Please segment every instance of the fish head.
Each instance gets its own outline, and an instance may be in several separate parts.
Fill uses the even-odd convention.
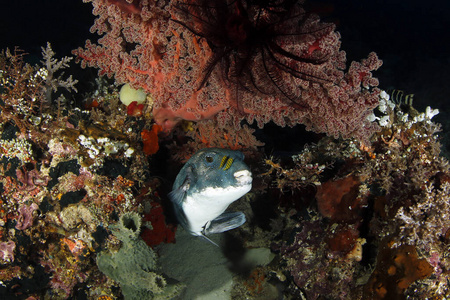
[[[241,152],[226,149],[214,148],[207,148],[199,151],[190,158],[180,171],[173,185],[173,190],[169,195],[174,205],[177,217],[182,225],[194,234],[198,234],[206,223],[215,219],[223,213],[229,205],[250,191],[252,184],[252,175],[249,168],[244,161],[244,156]]]
[[[244,156],[241,152],[226,149],[212,148],[199,150],[186,164],[180,172],[174,185],[174,188],[181,185],[181,183],[186,177],[190,177],[190,186],[189,191],[193,194],[198,193],[207,189],[229,189],[245,187],[249,189],[244,194],[251,189],[252,176],[249,168],[244,161]]]

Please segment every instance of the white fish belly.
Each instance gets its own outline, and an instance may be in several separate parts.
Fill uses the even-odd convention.
[[[247,193],[251,188],[251,184],[247,185],[243,185],[238,187],[230,187],[225,189],[221,188],[207,188],[201,193],[186,198],[183,204],[183,210],[189,223],[190,229],[193,234],[202,235],[202,231],[208,222],[213,220],[223,213],[231,203],[235,201]]]

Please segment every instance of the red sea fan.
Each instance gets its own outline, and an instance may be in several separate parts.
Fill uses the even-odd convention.
[[[321,41],[335,29],[333,24],[320,23],[318,17],[305,12],[302,6],[302,1],[285,0],[269,1],[251,1],[195,0],[175,3],[177,16],[173,21],[183,26],[196,35],[206,40],[213,53],[205,68],[203,78],[198,88],[200,89],[206,85],[214,69],[218,67],[225,82],[236,86],[236,94],[238,89],[252,93],[268,95],[290,100],[298,108],[302,108],[301,101],[302,90],[307,88],[310,82],[322,83],[331,81],[325,73],[318,70],[317,66],[325,63],[334,53],[334,49],[323,45]]]
[[[232,126],[238,130],[243,119],[250,123],[256,122],[259,127],[271,121],[280,126],[305,125],[307,129],[337,137],[353,137],[365,140],[378,128],[366,119],[378,102],[377,82],[371,73],[382,64],[374,53],[360,63],[352,62],[347,73],[345,52],[340,49],[340,34],[334,30],[334,25],[321,23],[316,15],[305,13],[302,0],[210,0],[155,1],[145,0],[133,0],[130,7],[123,8],[124,0],[84,0],[94,5],[93,13],[98,16],[91,31],[102,35],[97,44],[87,41],[85,49],[79,48],[73,51],[84,66],[98,67],[100,75],[114,76],[117,82],[130,84],[135,88],[142,88],[153,97],[153,119],[166,131],[171,131],[180,120],[196,121],[214,119],[220,127]]]

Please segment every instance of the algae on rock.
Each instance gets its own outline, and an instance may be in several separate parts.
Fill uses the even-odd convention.
[[[117,224],[110,227],[113,233],[123,244],[119,251],[115,253],[100,253],[97,257],[97,264],[100,270],[107,276],[120,283],[123,295],[126,300],[155,299],[171,299],[180,293],[183,287],[183,284],[168,284],[163,276],[155,272],[157,268],[156,256],[152,249],[139,237],[141,223],[140,216],[136,213],[125,213],[120,218]]]

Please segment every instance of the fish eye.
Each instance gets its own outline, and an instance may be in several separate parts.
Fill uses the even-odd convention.
[[[210,163],[213,162],[213,157],[208,155],[208,156],[205,157],[206,162]]]

